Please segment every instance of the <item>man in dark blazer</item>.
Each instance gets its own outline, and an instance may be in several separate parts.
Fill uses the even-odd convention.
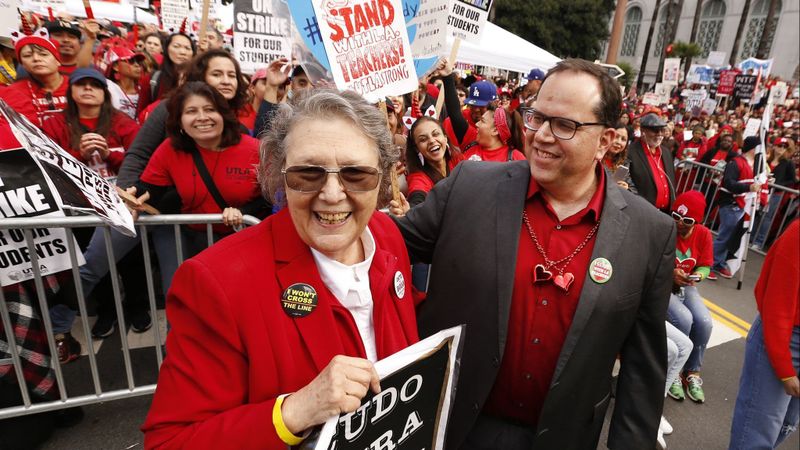
[[[428,295],[417,311],[421,337],[457,324],[467,324],[458,384],[447,436],[447,449],[596,449],[610,397],[612,368],[618,354],[622,362],[608,444],[612,449],[654,448],[663,403],[666,366],[665,314],[671,287],[675,242],[675,223],[636,196],[618,188],[599,165],[615,136],[614,127],[621,101],[618,84],[594,64],[581,60],[564,60],[547,74],[533,109],[524,112],[529,161],[502,163],[465,162],[432,190],[425,202],[397,221],[412,256],[433,264]]]
[[[662,211],[669,214],[671,205],[675,198],[675,177],[673,156],[669,150],[661,146],[664,138],[663,133],[667,123],[655,113],[647,113],[641,120],[642,136],[634,141],[628,150],[629,166],[629,172],[637,193],[642,197]]]

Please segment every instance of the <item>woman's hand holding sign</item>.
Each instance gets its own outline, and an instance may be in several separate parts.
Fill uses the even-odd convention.
[[[284,422],[289,431],[296,435],[313,426],[324,423],[329,419],[340,414],[355,411],[361,404],[361,400],[371,388],[374,393],[379,393],[381,389],[378,375],[370,361],[365,359],[339,355],[334,357],[326,368],[313,380],[309,384],[285,399],[281,409]]]

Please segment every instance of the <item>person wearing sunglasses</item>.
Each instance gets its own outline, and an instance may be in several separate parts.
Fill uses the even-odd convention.
[[[695,189],[683,193],[676,198],[671,213],[677,228],[675,267],[673,274],[673,292],[670,298],[667,316],[670,323],[690,338],[693,344],[693,348],[684,366],[680,377],[673,380],[668,392],[669,396],[679,401],[684,400],[686,394],[693,402],[701,403],[705,401],[702,378],[700,376],[704,353],[711,335],[713,325],[711,315],[695,285],[708,277],[713,261],[713,237],[709,229],[702,224],[706,204],[704,195]]]
[[[663,145],[664,133],[667,123],[660,115],[654,112],[649,112],[640,119],[642,134],[640,138],[633,141],[628,150],[629,166],[629,173],[638,194],[660,210],[668,214],[670,213],[670,207],[675,198],[675,173],[672,153]]]
[[[390,177],[399,153],[388,132],[384,114],[355,93],[321,89],[298,94],[295,106],[281,105],[262,141],[259,180],[266,195],[285,192],[286,207],[261,223],[227,238],[180,266],[167,300],[167,313],[172,325],[153,403],[143,428],[146,448],[163,446],[177,447],[282,449],[300,444],[310,429],[343,412],[354,412],[367,392],[381,389],[373,363],[418,341],[410,279],[410,263],[402,237],[393,221],[377,210],[390,197]]]

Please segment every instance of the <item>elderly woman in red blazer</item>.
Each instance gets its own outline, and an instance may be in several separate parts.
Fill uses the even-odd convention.
[[[317,90],[301,99],[294,108],[282,107],[263,142],[259,178],[265,191],[273,196],[280,191],[285,192],[286,208],[256,226],[229,237],[180,266],[167,299],[167,313],[172,327],[167,340],[167,353],[149,415],[143,427],[146,448],[247,448],[280,449],[301,443],[306,431],[340,413],[354,411],[368,390],[379,391],[379,381],[372,363],[418,341],[410,284],[409,261],[403,241],[393,221],[375,209],[386,200],[389,189],[389,172],[398,158],[382,114],[356,94]]]

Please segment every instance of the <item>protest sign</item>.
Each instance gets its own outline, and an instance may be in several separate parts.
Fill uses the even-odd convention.
[[[673,85],[662,83],[656,83],[654,90],[654,93],[658,96],[659,100],[659,104],[665,104],[669,103],[670,95]]]
[[[464,326],[444,330],[387,358],[376,363],[375,368],[380,378],[381,390],[379,394],[369,393],[362,400],[361,406],[354,412],[335,417],[326,422],[318,436],[311,435],[311,441],[303,447],[319,450],[362,450],[366,448],[385,449],[443,449],[445,433],[456,381]]]
[[[191,13],[189,6],[189,0],[161,0],[161,14],[162,28],[169,32],[171,28],[176,33],[179,29],[184,19],[189,17]]]
[[[771,99],[774,105],[784,105],[788,94],[788,87],[786,83],[781,81],[773,85],[770,92]]]
[[[662,83],[671,84],[679,84],[680,68],[680,58],[665,58],[664,61],[664,65],[662,75]]]
[[[713,114],[716,108],[717,103],[716,100],[710,98],[706,98],[703,102],[702,104],[701,111],[706,114],[709,115]]]
[[[755,58],[749,58],[740,62],[737,66],[744,74],[751,75],[759,75],[759,69],[762,78],[766,79],[770,74],[773,63],[773,59],[764,60]]]
[[[718,85],[717,86],[716,95],[721,95],[728,96],[732,94],[734,90],[735,81],[736,77],[739,72],[735,70],[725,70],[720,73]]]
[[[750,103],[755,87],[757,79],[756,75],[737,74],[734,83],[733,96],[744,103]]]
[[[408,33],[415,64],[415,68],[418,76],[424,76],[435,68],[436,64],[440,57],[444,56],[447,39],[446,26],[448,14],[448,0],[403,0],[403,8],[408,28]]]
[[[21,3],[24,10],[36,11],[46,15],[48,12],[48,7],[53,8],[54,13],[68,10],[67,9],[66,0],[25,0],[19,3]],[[15,10],[13,14],[13,19],[18,19],[18,15]],[[17,26],[15,23],[14,30]],[[4,29],[2,33],[6,33]]]
[[[116,187],[108,182],[100,175],[64,151],[39,129],[31,124],[28,120],[9,107],[4,101],[0,100],[0,116],[5,116],[15,138],[37,161],[60,197],[64,209],[96,215],[123,234],[130,236],[136,235],[131,214],[116,193]]]
[[[687,83],[701,84],[706,85],[710,84],[712,80],[713,69],[708,66],[698,65],[692,64],[686,78]]]
[[[288,6],[284,0],[234,0],[234,6],[233,43],[234,53],[243,72],[250,74],[261,68],[265,68],[268,64],[276,59],[283,57],[291,59],[292,53],[292,37],[291,16]]]
[[[746,123],[746,125],[742,135],[744,139],[745,138],[751,136],[755,136],[759,135],[760,127],[762,120],[757,118],[749,118]]]
[[[726,53],[718,51],[711,51],[706,61],[706,65],[713,67],[719,67],[725,65],[725,59]]]
[[[447,21],[449,34],[455,37],[471,43],[479,44],[485,23],[486,23],[493,0],[450,0]]]
[[[313,3],[320,32],[336,86],[343,90],[352,90],[362,95],[369,101],[376,102],[386,96],[415,90],[418,86],[417,77],[400,0],[343,0],[337,3]]]
[[[59,200],[41,169],[31,155],[23,148],[9,150],[0,150],[0,218],[65,217],[60,209]],[[0,286],[7,286],[34,278],[30,252],[25,237],[26,232],[20,229],[0,229]],[[32,230],[33,244],[40,274],[47,275],[72,268],[68,252],[66,231],[62,228],[38,228]],[[78,264],[85,264],[82,253],[77,252]]]
[[[17,12],[17,0],[0,0],[0,36],[9,37],[12,30],[17,30],[19,27],[18,23],[19,19],[19,16]]]

